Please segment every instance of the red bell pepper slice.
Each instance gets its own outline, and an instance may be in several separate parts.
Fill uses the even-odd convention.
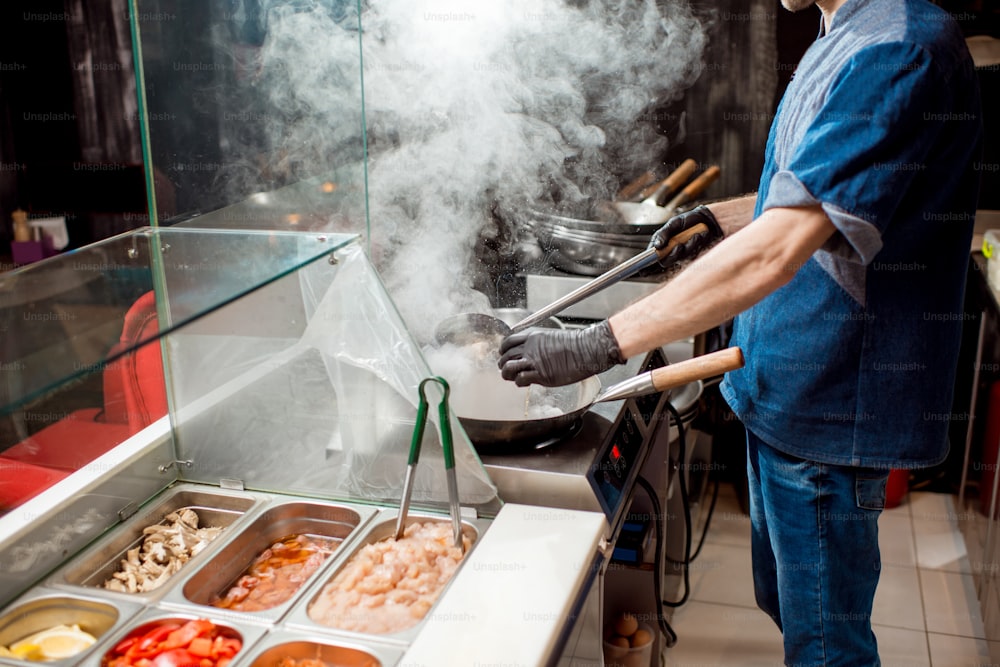
[[[162,651],[161,643],[171,633],[182,626],[170,622],[154,627],[138,638],[125,650],[124,657],[130,665],[140,658],[152,658]],[[119,646],[126,642],[122,641]]]
[[[213,643],[212,639],[205,637],[197,637],[191,641],[187,648],[188,651],[193,654],[202,658],[207,658],[211,656],[211,651]]]
[[[181,648],[176,648],[165,651],[152,660],[152,667],[200,667],[200,658]]]
[[[211,657],[216,659],[225,658],[232,658],[242,648],[242,644],[241,640],[220,635],[215,638],[212,645]]]
[[[160,643],[172,633],[182,626],[172,623],[166,623],[153,628],[141,637],[137,643],[138,650],[146,651]]]
[[[220,635],[218,627],[208,619],[196,619],[181,624],[165,623],[152,628],[144,634],[132,636],[120,641],[110,653],[108,667],[221,667],[228,663],[242,647],[242,641],[237,638]]]
[[[189,621],[179,628],[169,634],[163,644],[163,649],[168,649],[186,647],[194,639],[200,636],[210,636],[216,626],[212,622],[205,619],[197,619]]]
[[[138,642],[139,637],[127,637],[114,646],[111,652],[118,654],[123,654],[127,652],[132,646]]]

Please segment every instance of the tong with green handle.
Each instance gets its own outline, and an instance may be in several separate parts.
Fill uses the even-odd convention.
[[[453,526],[455,546],[464,552],[459,499],[455,469],[455,463],[452,434],[448,406],[448,399],[450,388],[447,382],[441,377],[429,377],[419,383],[419,400],[417,414],[409,453],[408,464],[396,526],[395,538],[399,539],[403,537],[416,468],[419,458],[421,446],[426,424],[429,405],[425,392],[425,385],[431,381],[442,385],[443,395],[438,407],[440,435],[445,465],[451,518]]]

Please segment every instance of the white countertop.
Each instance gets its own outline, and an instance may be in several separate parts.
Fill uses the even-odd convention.
[[[506,503],[473,550],[400,663],[400,667],[467,667],[478,664],[531,666],[545,664],[553,655],[560,632],[586,579],[604,529],[604,514]]]

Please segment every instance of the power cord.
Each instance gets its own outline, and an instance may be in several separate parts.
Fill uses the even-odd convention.
[[[681,597],[678,601],[663,600],[661,596],[657,596],[663,606],[674,608],[682,606],[688,599],[690,592],[689,572],[691,560],[692,532],[691,518],[684,467],[686,459],[686,434],[680,414],[671,402],[667,401],[665,405],[676,423],[678,430],[678,476],[685,530],[684,560],[681,564],[684,591]],[[661,533],[661,540],[657,547],[657,552],[661,551],[663,547]]]
[[[687,565],[683,567],[685,592],[681,600],[675,603],[664,600],[662,594],[664,531],[665,518],[656,493],[649,481],[640,475],[636,479],[637,485],[641,487],[647,495],[653,511],[655,543],[654,556],[654,596],[658,602],[657,617],[658,624],[665,637],[665,645],[670,648],[676,644],[678,637],[663,613],[663,606],[677,607],[686,602],[690,590]],[[687,500],[687,491],[682,468],[679,469],[680,483],[685,520],[685,555],[691,555],[691,530],[690,511]],[[667,400],[666,405],[678,427],[679,450],[680,462],[685,460],[686,448],[684,427],[679,414],[675,407]]]
[[[657,614],[658,624],[665,637],[666,647],[675,646],[678,637],[662,612],[662,607],[676,608],[686,603],[690,594],[690,564],[698,557],[704,544],[718,498],[720,482],[715,478],[712,499],[706,515],[705,524],[696,549],[692,554],[693,531],[686,479],[684,468],[687,448],[685,427],[678,411],[674,405],[667,400],[666,407],[678,428],[678,474],[685,529],[684,561],[677,561],[667,558],[669,562],[681,565],[684,589],[683,595],[676,601],[664,600],[662,594],[662,585],[665,531],[664,526],[666,518],[660,506],[657,494],[650,482],[640,475],[636,481],[647,495],[653,511],[655,543],[654,560],[654,596],[661,606]]]
[[[661,510],[656,493],[651,484],[641,475],[636,478],[637,484],[644,490],[649,498],[652,507],[654,519],[655,544],[654,563],[654,596],[657,601],[662,601],[662,547],[664,537],[662,533],[663,529],[661,518]],[[662,612],[662,607],[659,607],[656,615],[659,626],[665,637],[665,643],[668,648],[676,645],[677,635]]]

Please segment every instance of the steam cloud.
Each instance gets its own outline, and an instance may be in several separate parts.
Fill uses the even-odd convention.
[[[705,39],[704,31],[683,0],[491,0],[480,2],[453,0],[371,0],[361,14],[366,115],[369,138],[369,198],[373,257],[406,322],[418,339],[429,340],[436,322],[452,313],[488,309],[487,297],[471,290],[469,272],[479,235],[489,222],[490,201],[541,201],[555,191],[567,202],[609,198],[626,178],[653,166],[663,154],[667,142],[643,116],[677,97],[696,79]],[[285,141],[329,151],[357,128],[336,114],[357,106],[349,64],[357,61],[357,36],[338,26],[328,11],[271,16],[267,48],[272,59],[281,58],[282,96],[320,120],[308,139],[294,136],[284,125]]]

